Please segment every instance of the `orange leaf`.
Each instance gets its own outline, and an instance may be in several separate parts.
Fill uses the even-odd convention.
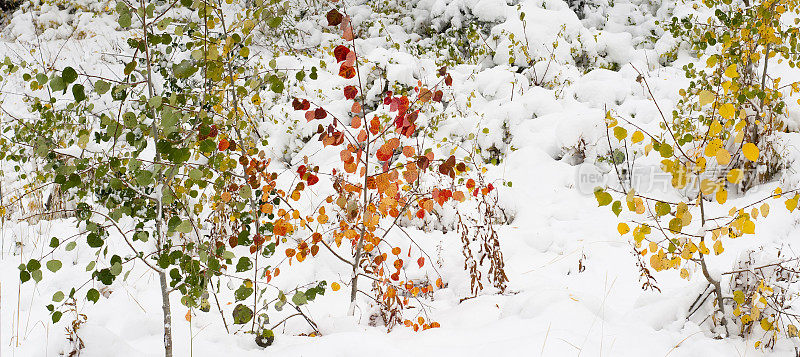
[[[351,79],[355,77],[356,75],[356,71],[354,67],[346,64],[342,64],[340,67],[339,72],[339,76],[340,76],[346,79]]]

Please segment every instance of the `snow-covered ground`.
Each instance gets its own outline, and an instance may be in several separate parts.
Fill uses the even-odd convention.
[[[455,232],[410,230],[413,238],[439,257],[439,270],[448,286],[435,292],[427,310],[442,327],[417,333],[400,326],[387,334],[385,328],[368,326],[368,310],[348,318],[347,289],[328,292],[306,307],[323,335],[315,337],[299,336],[309,332],[304,320],[294,318],[276,330],[275,344],[263,350],[248,334],[227,334],[213,303],[210,313],[193,313],[190,320],[175,293],[172,300],[176,356],[490,356],[722,356],[793,355],[798,340],[780,340],[775,350],[754,349],[754,341],[735,336],[717,340],[709,329],[710,305],[687,318],[689,307],[708,285],[699,271],[692,271],[688,281],[672,270],[654,274],[660,291],[643,290],[631,242],[617,233],[618,218],[606,207],[599,207],[591,189],[604,183],[585,184],[586,178],[615,179],[597,159],[608,153],[604,116],[607,109],[646,129],[658,131],[659,115],[637,72],[644,74],[660,107],[671,108],[686,80],[680,66],[696,60],[681,50],[674,62],[660,57],[674,48],[675,41],[655,24],[692,7],[680,1],[636,0],[590,1],[583,20],[562,0],[430,0],[421,0],[411,4],[385,3],[410,9],[382,31],[368,31],[372,37],[360,40],[366,59],[386,66],[388,79],[412,85],[436,69],[434,57],[415,57],[409,44],[424,40],[412,31],[419,26],[464,26],[470,21],[484,21],[498,39],[489,41],[497,48],[513,47],[507,34],[526,37],[532,57],[543,58],[531,70],[517,71],[525,62],[518,48],[512,66],[508,50],[451,68],[454,104],[466,109],[465,99],[471,96],[468,115],[440,123],[441,135],[464,136],[483,128],[490,129],[477,137],[480,147],[498,149],[505,157],[488,175],[514,184],[498,187],[501,205],[515,217],[510,224],[498,227],[509,282],[506,294],[487,293],[461,301],[470,293],[458,236]],[[51,236],[68,237],[78,232],[70,220],[43,221],[34,225],[12,219],[2,222],[0,268],[0,356],[54,356],[68,350],[64,326],[75,317],[67,313],[59,324],[52,324],[46,308],[54,292],[75,285],[84,265],[68,266],[37,284],[20,285],[17,266],[46,251]],[[112,14],[104,13],[105,3],[86,1],[98,14],[82,11],[74,13],[46,4],[35,14],[17,11],[0,39],[0,55],[21,58],[40,57],[55,68],[71,65],[102,72],[118,65],[112,55],[123,37]],[[88,318],[78,332],[85,346],[80,356],[158,356],[162,353],[161,306],[157,275],[145,269],[134,269],[125,281],[119,280],[105,290],[97,305],[80,301],[77,310]],[[793,247],[799,217],[781,209],[778,201],[772,214],[761,222],[756,236],[730,241],[723,254],[709,258],[713,274],[732,270],[743,252],[760,247]],[[348,275],[333,258],[321,257],[322,263],[300,266],[274,283],[281,288],[292,288],[294,277],[344,282]],[[302,142],[286,130],[288,122],[265,127],[277,152],[302,152]],[[5,81],[2,88],[3,108],[12,113],[27,113],[11,81]],[[350,5],[355,26],[379,17],[365,1]],[[731,203],[745,205],[780,184],[774,181]],[[798,154],[793,134],[786,134],[786,159],[790,164]],[[281,67],[318,59],[281,57]],[[308,40],[310,45],[328,45],[326,36],[314,33]],[[790,121],[800,122],[800,106],[790,101]],[[339,79],[320,74],[320,86],[336,85]],[[77,248],[71,255],[75,262],[94,252]],[[784,183],[797,183],[791,168],[783,176]],[[35,29],[36,21],[49,24],[44,31]],[[13,185],[17,178],[6,175],[4,185]],[[316,125],[297,129],[310,134]],[[233,299],[220,295],[223,306]],[[524,27],[519,12],[526,12]],[[75,28],[84,34],[74,38]],[[784,74],[798,76],[797,69]]]

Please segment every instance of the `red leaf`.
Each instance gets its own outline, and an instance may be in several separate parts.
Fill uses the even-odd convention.
[[[219,152],[220,151],[224,151],[228,149],[230,145],[230,143],[225,139],[221,139],[218,145]]]
[[[337,62],[341,62],[345,60],[347,56],[347,54],[351,51],[346,47],[342,45],[338,45],[334,50],[334,55],[337,61]]]
[[[295,98],[294,98],[292,102],[292,106],[294,110],[302,110],[302,103],[299,99]]]
[[[348,79],[354,78],[356,74],[355,68],[351,66],[345,65],[347,64],[343,64],[340,66],[339,75],[342,77]]]
[[[448,74],[445,79],[445,83],[447,86],[451,86],[453,81],[451,76]]]
[[[443,93],[441,90],[437,90],[434,95],[433,100],[433,101],[437,102],[441,102],[441,101],[443,97]]]
[[[314,114],[315,111],[312,111],[310,110],[306,112],[305,115],[306,120],[310,122],[312,120],[313,120],[315,115]]]
[[[317,108],[314,112],[314,119],[322,119],[326,117],[327,116],[327,112],[322,108]]]
[[[344,91],[344,95],[346,99],[354,99],[359,91],[354,86],[350,85],[351,86],[346,86],[343,91]]]
[[[328,22],[328,26],[335,26],[339,25],[342,21],[343,15],[335,9],[332,9],[326,14],[326,18]]]
[[[376,157],[377,157],[379,161],[385,161],[389,160],[392,156],[393,150],[390,149],[385,146],[382,146],[376,153]]]
[[[317,176],[315,175],[309,175],[307,179],[308,185],[311,186],[317,183],[318,183],[319,180]]]
[[[420,257],[417,261],[418,264],[420,268],[424,265],[424,261],[425,261],[424,257]]]

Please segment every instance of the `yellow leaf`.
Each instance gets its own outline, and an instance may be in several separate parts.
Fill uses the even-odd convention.
[[[331,285],[331,289],[334,291],[338,291],[340,288],[340,284],[336,283],[338,282],[333,282]]]
[[[766,203],[765,203],[760,207],[761,213],[761,215],[766,218],[769,213],[769,205]]]
[[[629,232],[630,230],[629,226],[626,223],[622,222],[618,224],[618,233],[619,231],[620,235],[623,235]]]
[[[745,299],[744,293],[742,291],[738,290],[735,290],[733,294],[733,298],[736,303],[740,305],[744,303]]]
[[[722,130],[722,126],[719,121],[715,120],[711,123],[711,124],[709,128],[709,135],[713,137],[717,136]]]
[[[712,140],[706,145],[704,152],[705,156],[711,157],[716,156],[717,151],[722,147],[722,141],[718,138],[716,138]]]
[[[680,277],[688,280],[689,276],[689,273],[687,269],[683,268],[680,271]]]
[[[717,58],[714,54],[707,59],[707,67],[709,68],[714,67],[717,63]]]
[[[703,106],[707,104],[712,103],[715,99],[715,95],[712,91],[704,90],[699,93],[699,102],[700,106]]]
[[[725,72],[725,76],[729,77],[730,78],[735,78],[739,76],[739,75],[736,68],[737,67],[736,64],[732,64],[726,68]]]
[[[737,184],[742,180],[743,176],[741,169],[733,169],[728,172],[727,176],[727,180],[732,183]]]
[[[785,203],[787,210],[789,210],[791,212],[796,208],[798,203],[798,199],[796,195],[794,198],[790,199],[788,199]]]
[[[634,144],[639,142],[643,140],[644,138],[644,136],[642,132],[637,130],[632,136],[631,139]]]
[[[717,183],[710,179],[703,179],[700,185],[700,189],[703,194],[707,195],[711,194],[715,192],[717,188]]]
[[[745,157],[749,160],[754,162],[758,160],[759,154],[759,150],[757,146],[755,144],[751,143],[746,143],[742,148],[743,153]]]
[[[743,225],[743,233],[748,234],[754,234],[755,228],[755,224],[753,221],[747,220],[749,221],[745,221]]]
[[[700,242],[699,251],[702,254],[710,254],[710,252],[708,248],[706,246],[704,242]]]
[[[718,150],[717,149],[716,158],[719,165],[724,166],[730,163],[731,159],[729,152],[726,149],[722,148]]]
[[[714,244],[713,247],[715,255],[717,255],[721,254],[724,250],[721,240],[717,240]]]
[[[643,214],[645,211],[645,207],[642,199],[638,197],[637,196],[634,200],[634,204],[636,208],[636,213],[639,214]]]
[[[617,120],[611,116],[610,110],[609,112],[606,112],[606,118],[605,116],[606,123],[609,128],[613,127],[617,125]]]
[[[772,328],[772,324],[767,318],[763,318],[760,322],[761,327],[766,331],[770,331]]]
[[[735,136],[734,138],[734,142],[736,143],[740,143],[743,141],[744,137],[744,132],[742,131],[738,131]]]
[[[720,189],[716,194],[716,199],[719,204],[724,204],[727,200],[727,191],[723,189]]]
[[[735,112],[735,108],[733,104],[729,103],[725,103],[727,104],[720,105],[719,112],[722,117],[726,119],[730,119],[734,116]]]
[[[621,141],[625,139],[627,136],[627,130],[621,127],[618,126],[614,128],[613,133],[614,131],[614,136],[617,140]]]

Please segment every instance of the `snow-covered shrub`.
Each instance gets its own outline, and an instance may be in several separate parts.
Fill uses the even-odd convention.
[[[707,268],[711,255],[721,255],[728,240],[756,233],[756,219],[769,215],[769,199],[784,197],[788,211],[796,209],[799,196],[791,187],[785,192],[779,188],[762,199],[738,208],[728,202],[729,192],[744,192],[755,185],[770,180],[783,164],[777,150],[777,132],[783,129],[786,105],[779,78],[768,78],[768,64],[773,56],[780,55],[793,68],[799,63],[789,48],[797,47],[798,30],[783,23],[782,18],[795,16],[800,10],[798,4],[790,1],[758,2],[750,6],[728,1],[705,1],[699,19],[693,15],[673,19],[670,29],[706,66],[696,66],[694,61],[683,66],[689,85],[680,91],[680,99],[672,112],[656,103],[662,132],[647,132],[627,119],[606,114],[609,150],[613,150],[612,140],[627,151],[629,147],[643,147],[645,157],[652,155],[660,162],[660,170],[671,178],[669,187],[659,194],[638,192],[621,174],[617,162],[613,160],[618,182],[607,189],[621,195],[616,202],[611,194],[602,189],[594,192],[600,206],[610,205],[615,215],[620,216],[626,205],[629,212],[618,225],[620,235],[632,234],[639,254],[650,257],[650,266],[655,270],[678,270],[682,278],[689,279],[697,268],[713,290],[715,310],[711,320],[722,336],[733,333],[729,321],[733,318],[747,326],[746,315],[729,313],[720,276]],[[640,73],[639,79],[652,97],[651,83]],[[760,295],[773,289],[768,286],[760,285],[756,290]],[[762,320],[765,331],[770,331],[771,320]],[[639,214],[650,218],[646,221],[634,219]],[[625,221],[634,223],[633,231]],[[754,284],[747,284],[752,291]]]

